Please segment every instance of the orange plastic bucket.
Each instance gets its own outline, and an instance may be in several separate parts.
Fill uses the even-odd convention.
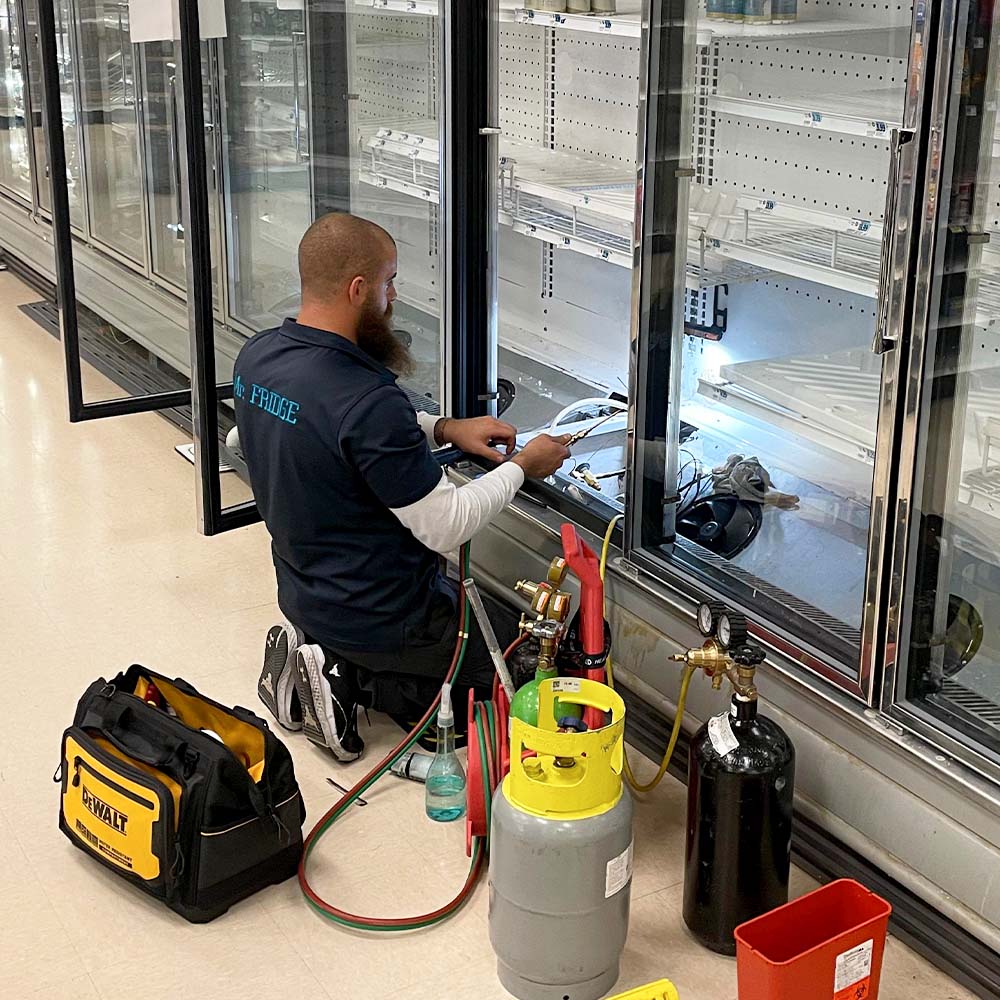
[[[892,909],[889,903],[853,880],[838,880],[736,928],[739,1000],[877,1000],[889,917]]]

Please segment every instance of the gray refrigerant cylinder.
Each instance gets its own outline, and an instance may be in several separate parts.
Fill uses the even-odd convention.
[[[632,863],[632,799],[626,788],[615,806],[600,815],[576,820],[555,820],[528,813],[510,804],[501,785],[493,799],[489,876],[489,929],[502,985],[519,1000],[598,1000],[615,986],[628,930]]]

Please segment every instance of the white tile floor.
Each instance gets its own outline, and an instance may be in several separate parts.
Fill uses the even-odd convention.
[[[216,1000],[282,996],[344,1000],[377,998],[506,997],[495,978],[487,935],[485,885],[455,919],[437,930],[391,938],[350,934],[320,919],[304,904],[295,881],[265,891],[208,926],[193,927],[127,888],[68,844],[56,829],[57,793],[52,781],[62,733],[87,682],[137,662],[186,678],[220,701],[254,706],[262,636],[276,618],[267,536],[260,525],[208,540],[195,533],[193,468],[172,451],[183,436],[155,414],[70,425],[66,418],[59,344],[15,308],[38,297],[8,273],[0,276],[0,583],[3,674],[0,747],[0,998],[113,1000],[196,996]],[[441,827],[422,818],[421,787],[389,778],[325,840],[315,855],[314,885],[336,903],[377,914],[399,914],[448,899],[464,878],[465,863],[461,825]],[[666,976],[674,980],[684,1000],[736,1000],[735,964],[703,951],[684,931],[680,918],[684,793],[669,779],[638,810],[632,924],[619,990]],[[971,996],[896,941],[889,942],[882,1000],[908,1000],[916,996],[961,1000]],[[335,800],[327,775],[349,784],[364,766],[340,767],[300,738],[289,739],[312,824]],[[395,730],[379,721],[364,734],[372,751],[388,746]],[[112,386],[88,369],[88,399],[113,394]],[[792,887],[799,893],[813,884],[798,872]]]

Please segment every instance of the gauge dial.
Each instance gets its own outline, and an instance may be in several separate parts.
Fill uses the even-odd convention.
[[[720,617],[726,610],[724,605],[715,601],[706,601],[699,606],[697,614],[697,625],[702,634],[708,637],[715,634],[719,623]]]
[[[699,629],[703,635],[708,636],[713,635],[715,624],[715,616],[710,605],[706,603],[702,603],[698,608],[697,617],[697,623]]]
[[[720,616],[718,624],[718,636],[720,644],[727,650],[741,646],[747,641],[748,633],[746,620],[742,615],[726,612]]]

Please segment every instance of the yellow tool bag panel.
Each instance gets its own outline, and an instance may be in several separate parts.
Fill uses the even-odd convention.
[[[289,752],[260,718],[243,708],[228,708],[206,698],[181,679],[170,680],[136,664],[109,682],[102,678],[90,686],[79,703],[73,725],[64,733],[61,765],[56,778],[61,784],[60,827],[72,843],[124,878],[195,923],[211,920],[254,891],[295,876],[302,850],[302,828],[305,812]]]

